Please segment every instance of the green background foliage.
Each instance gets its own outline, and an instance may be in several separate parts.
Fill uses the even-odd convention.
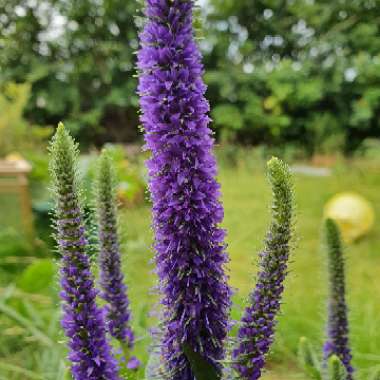
[[[2,52],[0,60],[1,71],[0,82],[12,81],[32,83],[32,95],[25,113],[29,120],[42,125],[56,125],[61,119],[85,144],[104,139],[107,130],[107,137],[120,141],[137,138],[137,117],[136,113],[137,99],[135,92],[136,85],[133,53],[137,48],[136,30],[134,20],[136,9],[136,1],[106,0],[101,2],[92,0],[74,1],[60,1],[52,0],[40,1],[0,0],[0,44]]]
[[[207,28],[205,44],[209,52],[206,57],[207,69],[206,79],[210,86],[209,93],[212,104],[217,105],[214,110],[215,127],[223,132],[232,130],[234,138],[252,143],[264,142],[277,145],[287,141],[303,146],[311,153],[329,153],[340,148],[350,151],[356,148],[368,135],[379,136],[380,84],[380,51],[378,15],[380,11],[380,2],[361,0],[344,0],[340,2],[299,0],[259,0],[254,2],[247,0],[211,0],[212,10],[207,14],[206,21]]]
[[[222,140],[278,146],[286,142],[302,148],[309,154],[334,152],[337,148],[352,152],[368,136],[380,136],[380,56],[379,25],[380,3],[375,0],[343,0],[338,2],[301,0],[208,0],[200,3],[197,20],[201,47],[205,57],[206,75],[215,129]],[[42,125],[54,125],[62,119],[84,145],[99,144],[105,141],[135,141],[138,137],[138,125],[134,51],[138,48],[136,17],[141,13],[141,4],[134,0],[33,1],[0,0],[0,29],[1,65],[0,84],[11,81],[31,83],[31,96],[25,112],[28,121]]]

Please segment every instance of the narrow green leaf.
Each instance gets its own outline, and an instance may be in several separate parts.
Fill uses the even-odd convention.
[[[313,379],[317,380],[321,380],[322,377],[320,368],[320,364],[318,360],[317,356],[312,346],[307,338],[302,337],[299,344],[298,355],[299,361],[302,367],[309,376]]]
[[[10,364],[0,361],[0,369],[11,372],[11,373],[16,374],[16,373],[25,376],[25,377],[22,377],[26,380],[25,378],[39,380],[44,380],[44,378],[40,375],[36,373],[17,366],[12,364]]]
[[[211,364],[206,360],[197,352],[193,351],[193,350],[189,345],[185,343],[183,347],[184,352],[190,364],[192,370],[195,376],[196,380],[221,380],[221,374],[215,366]]]
[[[55,265],[51,259],[42,259],[36,261],[27,267],[21,275],[17,282],[18,287],[22,290],[26,292],[35,293],[39,292],[48,288],[53,281],[56,271]]]
[[[0,311],[13,320],[25,328],[38,340],[43,344],[48,346],[52,346],[55,344],[50,337],[45,334],[39,329],[29,320],[12,308],[0,302]]]

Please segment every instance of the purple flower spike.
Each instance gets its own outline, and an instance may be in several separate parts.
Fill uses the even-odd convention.
[[[124,277],[121,268],[121,258],[117,227],[117,215],[115,185],[115,175],[112,167],[111,160],[107,152],[103,152],[100,158],[98,170],[96,198],[99,232],[100,253],[99,257],[100,271],[100,283],[102,290],[101,296],[107,303],[105,307],[107,318],[107,325],[109,333],[122,344],[124,350],[132,349],[134,341],[134,336],[129,324],[130,317],[129,306],[129,301],[127,295],[127,288],[124,282]]]
[[[328,313],[327,340],[324,346],[324,357],[326,362],[330,356],[335,355],[340,359],[347,371],[347,380],[352,380],[354,370],[351,364],[352,357],[349,342],[349,331],[347,307],[345,297],[345,276],[343,252],[341,239],[339,229],[335,222],[331,219],[326,219],[325,226],[328,254],[329,290]]]
[[[287,273],[287,265],[290,252],[290,241],[292,233],[293,193],[288,166],[275,157],[268,162],[269,177],[273,191],[272,223],[266,238],[265,248],[260,255],[260,267],[256,286],[250,297],[250,306],[246,308],[238,334],[238,346],[233,350],[234,368],[242,380],[256,380],[260,378],[265,364],[265,358],[274,339],[274,334],[276,323],[276,316],[280,309],[285,277]]]
[[[215,160],[211,152],[213,145],[212,133],[208,127],[210,120],[208,116],[209,106],[204,96],[206,88],[202,80],[203,69],[200,53],[195,43],[192,22],[193,0],[147,0],[145,14],[148,19],[140,36],[141,46],[138,56],[138,66],[140,71],[139,90],[142,113],[141,120],[145,130],[146,147],[153,153],[147,164],[150,177],[150,190],[153,203],[153,213],[157,270],[163,295],[162,303],[164,307],[164,327],[161,352],[164,358],[165,366],[171,380],[193,380],[194,376],[183,352],[184,344],[200,354],[209,362],[220,368],[218,361],[224,357],[225,351],[223,347],[228,328],[228,315],[230,307],[230,293],[224,268],[227,258],[224,241],[224,231],[218,227],[223,217],[223,210],[219,200],[219,186],[215,180],[216,170]]]
[[[61,276],[61,293],[63,313],[62,325],[65,331],[70,349],[69,358],[72,364],[71,368],[73,379],[78,380],[118,380],[117,367],[106,339],[106,331],[102,312],[96,304],[96,293],[93,277],[90,271],[90,262],[86,251],[87,243],[78,192],[78,187],[76,175],[77,146],[62,124],[60,124],[54,137],[50,148],[51,154],[51,163],[50,168],[53,180],[56,201],[55,214],[56,239],[62,259],[60,272]]]

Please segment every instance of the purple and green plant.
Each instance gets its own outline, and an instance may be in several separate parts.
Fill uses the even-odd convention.
[[[342,243],[339,228],[333,219],[327,219],[325,223],[327,251],[328,255],[328,267],[329,285],[328,308],[327,339],[323,348],[324,354],[324,359],[327,360],[331,355],[335,355],[341,360],[347,371],[347,380],[352,380],[354,370],[351,363],[352,359],[351,351],[349,341],[349,328],[346,295],[345,273]]]
[[[134,345],[134,335],[130,326],[130,318],[129,301],[121,265],[121,253],[118,232],[117,212],[116,185],[116,180],[114,168],[110,157],[107,151],[103,151],[99,160],[96,181],[96,203],[99,249],[99,259],[101,296],[106,302],[105,308],[106,314],[106,323],[109,334],[119,342],[127,368],[135,370],[139,367],[139,361],[134,357],[130,353]]]
[[[313,348],[306,338],[301,338],[299,354],[301,364],[311,377],[318,380],[322,379],[331,380],[353,380],[354,369],[351,363],[352,358],[349,340],[349,329],[346,296],[345,270],[342,241],[339,228],[335,221],[331,219],[327,219],[324,225],[328,267],[328,281],[329,285],[327,321],[327,338],[323,348],[323,359],[320,361]]]
[[[167,377],[174,380],[193,380],[203,374],[199,368],[212,368],[216,377],[220,377],[222,372],[221,362],[225,357],[225,342],[229,326],[228,318],[231,291],[228,285],[224,265],[228,260],[225,252],[224,233],[219,226],[223,217],[223,210],[219,200],[219,186],[216,181],[216,164],[212,154],[213,140],[209,125],[209,105],[204,95],[206,88],[202,80],[203,70],[200,53],[195,42],[192,17],[194,2],[190,0],[147,0],[145,11],[147,20],[140,35],[141,48],[138,55],[138,67],[140,71],[139,90],[146,145],[152,155],[147,164],[150,177],[149,185],[153,206],[157,271],[159,276],[164,318],[161,350]],[[268,166],[275,196],[273,211],[274,219],[262,257],[262,269],[256,289],[252,295],[252,306],[247,308],[239,334],[238,346],[234,351],[235,368],[244,379],[257,379],[261,374],[265,356],[273,339],[276,313],[279,309],[290,248],[292,205],[292,192],[287,168],[279,159],[273,159]]]
[[[237,346],[233,351],[232,356],[234,362],[233,366],[241,379],[256,380],[260,378],[265,364],[265,358],[274,339],[274,334],[276,323],[276,317],[280,309],[285,277],[288,272],[288,262],[291,249],[291,241],[293,229],[293,192],[291,178],[288,166],[275,157],[268,162],[268,172],[273,194],[272,215],[272,221],[266,239],[264,248],[260,255],[259,271],[256,286],[250,296],[249,305],[245,310],[238,333]]]
[[[347,371],[342,361],[337,355],[333,354],[326,359],[326,380],[347,380],[349,379]]]
[[[219,185],[216,181],[216,163],[212,152],[213,142],[212,133],[209,127],[209,105],[204,95],[207,88],[202,79],[203,69],[200,53],[194,39],[192,11],[193,0],[147,0],[145,10],[146,22],[143,30],[140,34],[141,48],[138,54],[138,65],[140,76],[138,88],[142,113],[141,119],[145,132],[146,148],[151,151],[151,158],[147,164],[150,178],[149,185],[153,207],[153,223],[155,231],[155,243],[157,270],[160,281],[163,311],[163,335],[161,351],[170,380],[195,380],[191,365],[184,352],[185,348],[197,353],[221,373],[221,361],[225,356],[225,341],[229,327],[230,293],[224,266],[228,259],[225,251],[224,232],[219,225],[223,218],[223,209],[219,200],[220,194]]]
[[[97,292],[94,285],[94,278],[91,272],[89,256],[87,250],[87,242],[80,193],[80,188],[77,176],[77,168],[78,148],[69,134],[64,128],[63,124],[60,124],[50,146],[50,152],[51,156],[50,169],[53,185],[55,204],[55,236],[61,257],[60,276],[62,307],[62,326],[68,339],[69,353],[68,358],[71,363],[71,372],[74,380],[98,380],[102,379],[113,380],[119,379],[117,365],[106,338],[106,330],[102,310],[97,306],[96,301]]]

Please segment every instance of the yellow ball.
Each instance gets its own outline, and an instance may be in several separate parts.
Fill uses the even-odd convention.
[[[375,219],[375,214],[372,206],[365,198],[358,194],[351,192],[343,192],[345,193],[340,193],[331,198],[325,206],[324,213],[325,218],[330,218],[336,221],[341,231],[343,239],[346,243],[350,243],[367,234],[373,227]]]

